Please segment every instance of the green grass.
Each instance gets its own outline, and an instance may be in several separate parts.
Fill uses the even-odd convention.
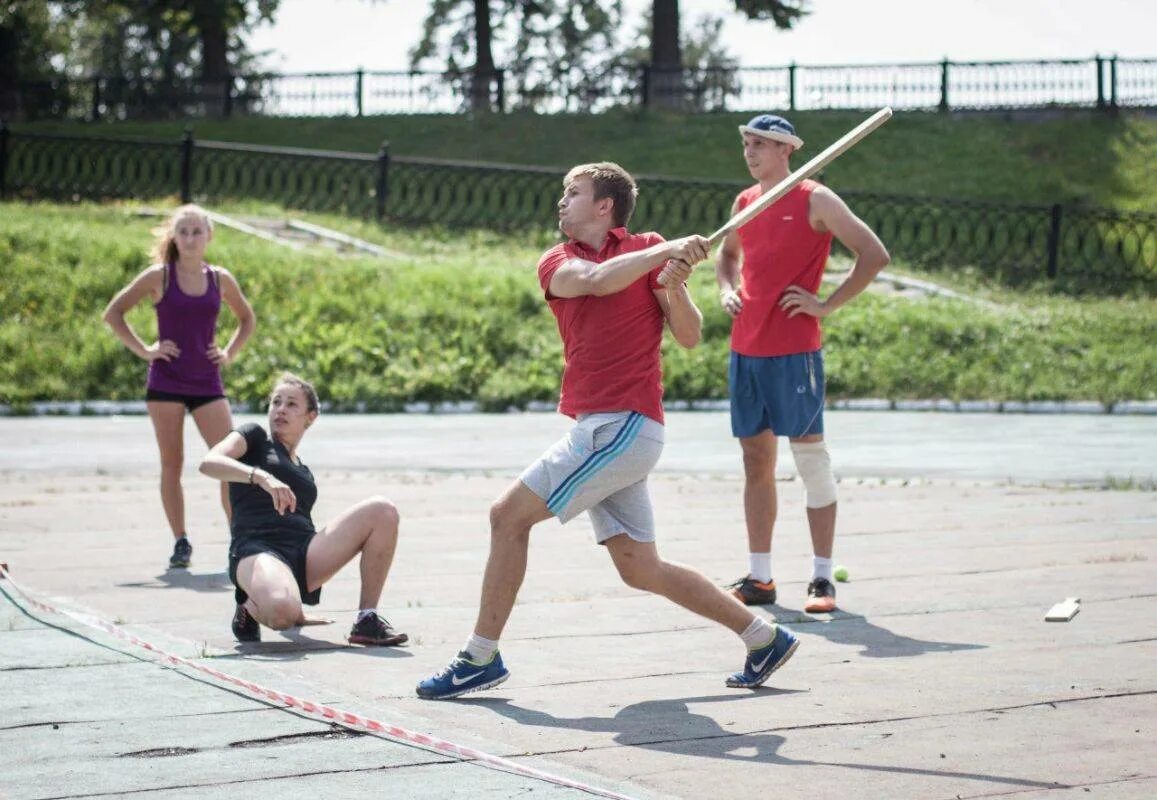
[[[391,230],[334,216],[301,215],[408,254],[399,260],[341,256],[316,247],[297,252],[219,228],[208,256],[233,270],[258,312],[258,330],[238,361],[225,372],[228,391],[235,400],[259,402],[275,373],[288,368],[317,381],[325,399],[343,406],[364,400],[373,409],[392,410],[409,401],[479,400],[489,410],[555,398],[561,361],[557,330],[538,288],[534,268],[539,253],[555,239],[551,232],[514,236],[421,229]],[[864,295],[825,322],[829,394],[833,399],[857,397],[1113,401],[1157,398],[1157,300],[1068,299],[1036,293],[1014,293],[981,284],[972,273],[961,284],[999,303],[996,307],[949,300],[914,301],[887,295]],[[129,214],[125,206],[0,204],[0,402],[18,405],[36,400],[141,398],[146,365],[127,352],[99,320],[107,299],[144,267],[154,220]],[[704,344],[688,352],[667,341],[665,371],[669,399],[725,398],[728,321],[716,304],[714,283],[708,271],[697,276],[692,287],[706,318]],[[140,305],[129,318],[144,338],[156,334],[152,310]],[[279,208],[251,203],[221,211],[283,213]],[[222,342],[231,330],[228,312],[222,314]]]
[[[1020,113],[1016,115],[903,112],[828,168],[823,177],[833,188],[940,197],[976,198],[1013,203],[1075,203],[1129,210],[1151,210],[1157,206],[1157,119],[1141,114],[1106,115],[1090,111]],[[616,160],[634,173],[720,180],[747,180],[735,128],[751,115],[728,113],[679,115],[657,112],[617,112],[598,115],[425,115],[354,118],[295,119],[247,118],[189,121],[197,138],[373,153],[388,139],[392,154],[565,167],[582,161]],[[127,122],[94,124],[47,122],[16,126],[18,131],[60,131],[111,136],[179,137],[187,122]],[[799,165],[867,116],[864,112],[797,112],[792,119],[808,144],[799,157]]]

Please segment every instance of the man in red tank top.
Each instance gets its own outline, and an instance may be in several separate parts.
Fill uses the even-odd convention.
[[[745,474],[744,505],[749,547],[749,573],[731,587],[735,596],[749,606],[776,602],[776,589],[772,572],[771,543],[777,508],[775,477],[777,436],[787,436],[804,487],[814,558],[805,611],[826,612],[836,609],[832,561],[836,513],[836,487],[823,433],[824,380],[820,321],[864,290],[891,259],[877,236],[832,190],[807,179],[782,198],[725,239],[715,264],[722,308],[733,318],[729,380],[733,434],[740,440]],[[787,119],[764,113],[740,127],[745,162],[756,184],[739,194],[731,212],[737,213],[790,174],[789,158],[803,143]],[[852,269],[834,292],[821,301],[818,295],[833,236],[856,257]]]

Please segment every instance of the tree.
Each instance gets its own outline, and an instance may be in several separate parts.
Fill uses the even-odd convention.
[[[678,88],[681,83],[683,63],[681,47],[679,0],[653,0],[651,14],[650,78],[646,88],[644,103],[649,105],[657,98],[660,105],[671,107],[680,105]]]
[[[751,20],[772,20],[777,28],[786,30],[808,13],[808,0],[734,0],[737,11],[743,13]]]
[[[445,52],[447,73],[463,85],[471,110],[477,112],[489,111],[492,107],[490,89],[497,72],[492,52],[493,30],[491,19],[491,4],[489,0],[432,0],[429,12],[423,26],[423,37],[410,52],[411,67],[417,69],[423,60],[436,56],[441,50]],[[504,18],[516,4],[511,0],[500,0],[500,18]],[[445,27],[451,28],[449,42],[439,42],[439,37]],[[462,66],[460,58],[474,63]]]
[[[599,80],[617,49],[616,34],[622,15],[622,0],[572,0],[432,0],[420,41],[410,52],[411,66],[417,70],[426,59],[444,56],[446,73],[462,82],[471,110],[481,111],[492,107],[488,89],[497,71],[493,51],[501,49],[514,82],[514,90],[522,108],[542,108],[549,97],[565,97],[567,109],[580,110],[595,102]]]
[[[587,112],[606,106],[623,95],[623,88],[630,78],[622,70],[619,39],[623,14],[621,0],[610,2],[595,0],[552,0],[548,2],[524,3],[515,42],[509,63],[521,107],[529,110]]]
[[[245,35],[260,22],[272,21],[281,0],[0,0],[0,111],[23,107],[26,113],[65,114],[70,102],[116,114],[224,112],[232,95],[233,76],[248,68],[255,58],[245,44]],[[79,87],[89,87],[96,95],[82,97]],[[71,88],[62,78],[73,79]]]
[[[132,115],[166,113],[181,115],[201,111],[217,115],[227,110],[234,76],[250,66],[254,58],[245,45],[245,34],[262,21],[272,21],[280,0],[56,0],[62,15],[74,19],[73,39],[65,57],[73,77],[99,76],[100,107],[107,107],[108,113]]]
[[[242,35],[261,22],[272,22],[280,0],[152,0],[153,5],[176,12],[176,19],[185,18],[188,32],[197,34],[201,48],[201,79],[210,82],[223,82],[236,71],[238,56],[248,55]]]
[[[651,78],[647,90],[646,102],[668,108],[681,108],[684,104],[684,64],[680,47],[680,25],[678,0],[652,0],[651,19]],[[807,0],[733,0],[736,11],[745,14],[748,19],[760,21],[771,20],[778,29],[788,29],[803,16],[807,14]]]
[[[0,118],[22,113],[32,116],[57,113],[67,101],[67,91],[57,81],[62,71],[58,55],[66,49],[69,36],[67,22],[42,0],[0,0]]]
[[[194,37],[199,45],[200,66],[199,75],[202,96],[208,113],[218,115],[226,111],[232,89],[232,77],[249,55],[242,36],[262,21],[272,21],[280,0],[149,0],[126,4],[121,0],[121,4],[137,9],[137,14],[143,18],[159,18],[165,20],[173,33]]]
[[[475,50],[477,54],[475,61],[471,91],[471,107],[473,111],[490,110],[490,96],[489,87],[496,73],[492,50],[492,31],[489,4],[489,0],[474,0],[474,10]]]
[[[663,62],[666,66],[656,66],[652,32],[655,28],[651,14],[646,13],[635,36],[636,44],[622,52],[621,61],[634,64],[649,64],[646,68],[646,79],[636,92],[643,94],[645,102],[650,105],[691,111],[723,110],[726,106],[728,97],[740,91],[736,74],[739,62],[729,54],[721,37],[723,17],[711,14],[701,15],[685,34],[680,30],[678,49],[679,59],[673,67],[670,60]]]
[[[169,16],[154,8],[111,2],[87,2],[75,18],[74,33],[68,56],[71,77],[79,84],[91,85],[93,114],[117,117],[183,113],[185,96],[191,94],[187,84],[196,78],[197,39],[179,26],[172,26]]]
[[[495,64],[495,52],[501,53],[509,74],[514,107],[542,110],[588,111],[643,91],[645,103],[670,108],[722,108],[724,98],[735,91],[735,62],[720,43],[721,17],[705,16],[691,37],[682,37],[678,0],[652,0],[647,29],[626,45],[622,42],[623,0],[431,0],[421,39],[410,52],[411,67],[418,70],[426,60],[443,57],[446,75],[460,84],[467,107],[476,112],[492,108],[491,85],[500,74]],[[807,0],[733,0],[735,10],[753,20],[769,20],[786,29],[806,13]],[[639,87],[640,64],[649,64],[643,86]],[[686,48],[694,42],[694,59]],[[648,41],[645,50],[636,42]]]

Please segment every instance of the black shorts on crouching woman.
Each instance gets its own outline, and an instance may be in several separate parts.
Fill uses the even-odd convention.
[[[308,591],[306,570],[308,547],[316,533],[306,534],[299,532],[284,533],[261,531],[233,537],[229,551],[229,577],[235,587],[236,604],[243,604],[248,598],[247,593],[240,588],[237,582],[237,570],[239,562],[244,558],[262,553],[268,553],[284,563],[289,567],[297,583],[303,604],[312,606],[320,603],[321,589]]]

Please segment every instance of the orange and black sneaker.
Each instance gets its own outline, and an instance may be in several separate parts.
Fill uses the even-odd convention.
[[[776,603],[776,586],[773,578],[766,583],[758,581],[749,575],[726,587],[731,590],[731,594],[742,603],[747,606],[772,604]]]
[[[816,578],[809,583],[807,593],[808,599],[803,611],[810,613],[820,613],[831,612],[836,609],[836,590],[832,582],[824,578]]]
[[[348,637],[349,643],[370,646],[394,646],[402,644],[408,641],[408,635],[394,629],[390,623],[375,612],[371,612],[356,621]]]

